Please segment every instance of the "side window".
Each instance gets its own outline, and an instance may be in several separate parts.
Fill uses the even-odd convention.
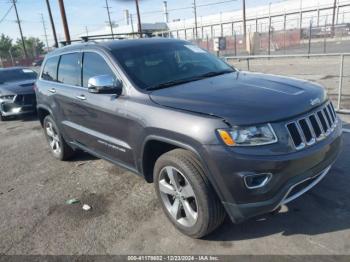
[[[81,73],[80,60],[81,54],[79,53],[72,53],[70,54],[62,55],[60,61],[58,71],[58,82],[70,85],[79,86],[81,86]]]
[[[86,52],[84,53],[83,62],[83,85],[84,87],[88,87],[88,82],[89,78],[101,75],[110,75],[115,77],[114,73],[106,62],[99,54],[91,52]]]
[[[58,64],[59,56],[55,56],[57,57],[48,58],[43,69],[41,77],[42,79],[50,81],[57,81],[57,68]]]

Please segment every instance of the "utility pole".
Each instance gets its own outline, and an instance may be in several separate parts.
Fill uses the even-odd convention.
[[[135,0],[137,14],[138,22],[138,30],[140,38],[144,37],[142,35],[142,27],[140,13],[138,0]]]
[[[72,43],[71,42],[69,30],[66,16],[65,9],[64,5],[63,0],[58,0],[59,4],[59,6],[61,14],[62,21],[64,29],[64,31],[67,45],[68,44]]]
[[[55,42],[54,47],[57,48],[58,46],[57,36],[55,26],[53,19],[50,5],[49,0],[46,0],[46,2],[47,6],[50,19],[50,21],[53,33],[54,41]]]
[[[334,37],[335,31],[335,22],[336,12],[337,4],[337,0],[334,0],[333,10],[332,21],[331,33],[332,37]]]
[[[198,29],[197,18],[197,11],[196,0],[193,0],[194,17],[195,21],[195,38],[197,41],[198,37],[198,32],[197,27]]]
[[[27,60],[28,56],[26,48],[24,39],[20,21],[17,8],[16,4],[16,0],[12,0],[13,5],[15,10],[17,21],[19,28],[22,44],[23,49],[25,58],[26,58]]]
[[[43,14],[41,12],[41,17],[43,26],[44,34],[46,42],[46,45],[49,52],[48,36],[47,35],[46,26]]]
[[[247,36],[246,31],[246,7],[245,0],[241,0],[243,1],[242,5],[243,3],[243,46],[245,50],[247,49],[246,46],[246,34]]]
[[[89,35],[88,28],[89,27],[85,26],[86,36],[88,36]]]
[[[112,37],[114,40],[114,36],[113,27],[110,15],[110,8],[108,4],[108,0],[105,0],[106,5],[105,9],[106,8],[108,16],[109,23]]]
[[[169,15],[167,5],[167,1],[163,1],[164,18],[165,23],[168,23],[169,21]]]

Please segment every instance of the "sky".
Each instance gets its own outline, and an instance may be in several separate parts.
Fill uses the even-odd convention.
[[[71,38],[76,39],[79,35],[89,31],[95,31],[104,27],[108,19],[107,14],[105,0],[64,0]],[[24,36],[28,37],[33,36],[38,37],[45,42],[43,25],[41,21],[41,13],[43,14],[47,30],[49,45],[53,45],[53,38],[45,0],[17,0],[17,7],[21,22]],[[5,18],[4,17],[11,5],[12,0],[0,0],[0,34],[3,33],[15,39],[19,38],[19,31],[13,7]],[[198,17],[222,12],[238,10],[242,8],[242,0],[196,0],[197,5],[204,5],[210,3],[221,2],[221,4],[197,8],[197,13]],[[142,22],[164,22],[163,7],[163,0],[139,0]],[[180,19],[184,19],[193,17],[193,10],[192,6],[193,0],[168,0],[169,20]],[[111,19],[120,25],[125,24],[123,10],[128,9],[130,13],[134,14],[136,13],[134,1],[120,0],[108,0],[111,11]],[[63,29],[58,4],[58,0],[50,0],[51,7],[56,28],[59,40],[64,41],[64,36]],[[251,7],[259,5],[266,5],[270,2],[274,3],[279,2],[283,2],[283,0],[246,0],[247,7]],[[172,10],[187,7],[188,9]]]

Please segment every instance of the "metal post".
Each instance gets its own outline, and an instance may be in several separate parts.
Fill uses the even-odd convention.
[[[243,4],[243,47],[246,51],[246,7],[245,0],[241,0],[243,1],[242,6]]]
[[[249,57],[248,59],[247,57],[247,71],[251,70],[250,69]]]
[[[300,33],[300,37],[302,37],[302,31],[303,19],[302,4],[302,0],[300,0],[300,23],[299,27]]]
[[[209,43],[208,34],[206,34],[206,40],[207,44],[206,42],[207,46],[207,50],[209,51]]]
[[[318,7],[317,12],[317,27],[319,27],[320,15],[320,10]]]
[[[255,21],[255,32],[258,32],[258,18],[256,18]]]
[[[133,16],[130,12],[129,17],[130,15],[130,21],[132,32],[133,33],[132,35],[133,39],[135,37],[134,32],[135,34],[134,27]]]
[[[334,36],[334,32],[335,18],[336,14],[337,0],[334,0],[333,8],[332,23],[331,31],[332,33],[332,37]]]
[[[197,26],[198,28],[197,19],[197,11],[196,4],[196,0],[193,0],[194,15],[195,23],[195,38],[197,41],[198,35]]]
[[[286,51],[286,13],[284,13],[284,26],[283,24],[284,29],[283,42],[284,48],[283,46],[284,52],[285,55]]]
[[[237,41],[236,32],[234,32],[234,53],[236,57],[237,55]]]
[[[269,19],[268,37],[268,55],[270,55],[271,49],[271,16]]]
[[[15,66],[14,59],[13,60],[12,50],[11,52],[12,47],[10,47],[9,52],[11,60],[12,66]]]
[[[163,1],[164,18],[165,23],[168,23],[169,21],[169,16],[167,4],[167,1]]]
[[[49,0],[46,0],[46,2],[47,6],[50,19],[50,21],[53,33],[54,40],[55,44],[54,42],[54,47],[56,48],[58,47],[58,43],[56,31],[55,26],[53,19],[50,5]]]
[[[324,53],[326,53],[326,40],[327,34],[326,30],[327,24],[327,19],[326,17],[325,23],[324,34],[323,49]]]
[[[312,21],[310,21],[309,32],[308,48],[308,54],[310,54],[311,50],[311,45],[312,31]]]
[[[343,79],[343,75],[344,59],[344,55],[341,55],[340,67],[339,80],[338,97],[337,110],[340,110],[341,102],[342,91]]]
[[[62,21],[64,29],[64,31],[67,45],[68,44],[72,43],[71,42],[69,30],[66,16],[65,9],[64,5],[63,0],[58,0],[59,4],[59,6],[61,14]]]

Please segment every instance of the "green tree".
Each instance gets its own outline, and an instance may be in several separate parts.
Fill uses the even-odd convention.
[[[1,34],[0,39],[0,57],[3,58],[8,58],[10,56],[9,53],[9,52],[13,45],[12,44],[12,39],[8,36],[3,35],[5,34]]]
[[[34,58],[44,53],[44,44],[39,38],[31,37],[28,38],[24,37],[25,46],[28,54],[29,59],[30,58]],[[17,39],[14,49],[17,51],[17,50],[20,52],[16,52],[15,51],[16,55],[20,53],[23,55],[24,53],[21,39]]]

